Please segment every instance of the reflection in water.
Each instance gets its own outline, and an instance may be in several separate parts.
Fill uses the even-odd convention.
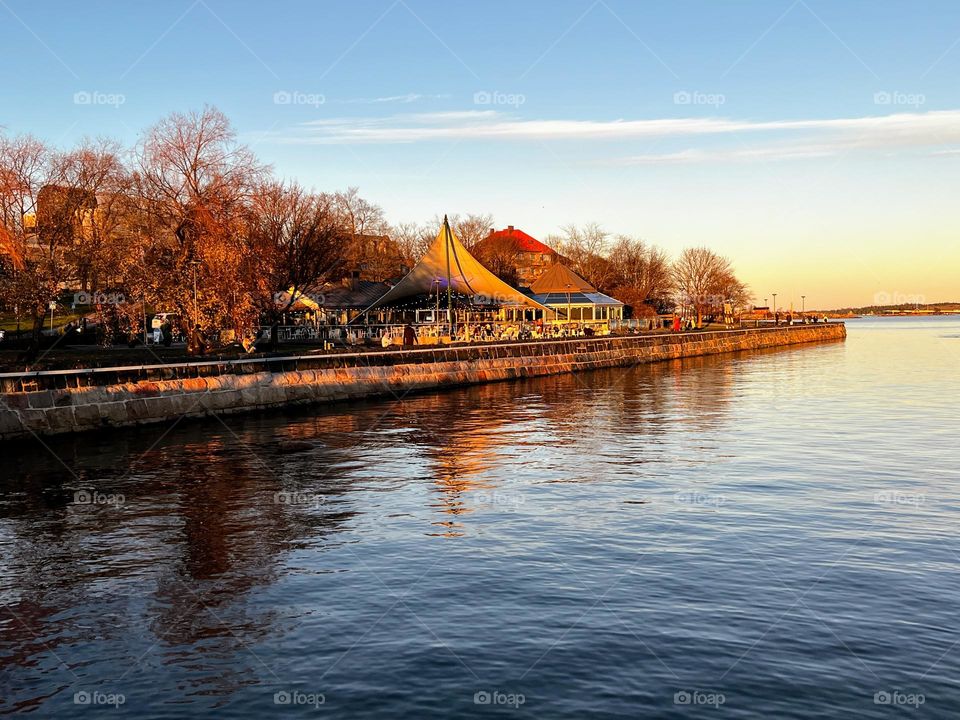
[[[250,601],[256,590],[276,582],[291,552],[332,543],[360,512],[354,493],[389,491],[396,483],[424,482],[425,535],[458,538],[469,532],[468,516],[480,507],[510,504],[512,496],[502,490],[518,472],[542,482],[597,480],[596,470],[569,455],[616,453],[625,433],[648,436],[650,444],[678,420],[705,427],[721,415],[730,392],[730,365],[713,358],[636,368],[550,377],[532,381],[484,385],[451,392],[408,396],[400,400],[205,422],[50,440],[52,453],[32,451],[15,457],[15,472],[5,475],[0,513],[6,557],[2,588],[9,618],[2,626],[3,667],[40,691],[39,675],[60,665],[68,681],[79,679],[59,658],[74,646],[107,641],[120,647],[126,662],[170,673],[173,666],[191,679],[183,694],[228,698],[242,686],[277,680],[248,648],[267,642],[286,625],[280,609]],[[77,504],[74,495],[85,490],[116,501],[112,504]],[[97,613],[70,612],[95,601]],[[574,472],[557,472],[558,461]]]
[[[84,712],[71,698],[81,688],[123,692],[128,710],[172,717],[223,705],[239,717],[274,712],[273,693],[291,687],[328,693],[329,710],[356,715],[471,716],[473,694],[485,686],[524,689],[541,700],[535,716],[582,717],[600,710],[565,696],[569,683],[607,697],[608,711],[632,714],[653,702],[651,691],[637,689],[636,673],[671,697],[687,664],[712,683],[767,629],[762,619],[779,616],[783,585],[800,587],[822,557],[836,558],[837,537],[863,538],[863,532],[820,532],[826,518],[845,523],[852,508],[870,502],[883,468],[864,469],[855,486],[807,491],[808,484],[854,477],[844,463],[850,448],[832,444],[851,422],[822,415],[828,397],[841,395],[878,354],[852,331],[850,341],[480,386],[401,398],[49,440],[7,450],[0,488],[0,673],[4,677],[3,710],[33,707],[67,716]],[[724,682],[765,673],[771,656],[761,654],[755,664],[748,657]],[[730,608],[731,635],[706,622],[706,608]],[[920,532],[901,517],[886,518],[874,532]],[[885,433],[862,420],[876,410],[846,400],[863,432]],[[766,549],[775,537],[777,578],[770,579]],[[831,598],[808,597],[837,607],[849,602],[845,589]],[[792,626],[789,631],[809,643],[832,642]],[[946,473],[946,461],[926,450],[928,467]],[[677,503],[678,490],[715,504]],[[808,652],[829,659],[832,653],[818,644]],[[97,501],[76,502],[83,490]],[[622,695],[633,704],[613,708]],[[601,596],[600,617],[590,612]],[[737,546],[756,533],[756,544]]]
[[[3,597],[10,620],[2,625],[3,646],[14,650],[0,659],[3,669],[61,667],[57,649],[107,638],[124,646],[134,663],[176,665],[195,676],[185,694],[228,696],[240,686],[270,679],[266,669],[244,649],[265,641],[280,626],[278,610],[248,603],[252,590],[275,582],[288,553],[332,540],[358,513],[350,494],[406,480],[412,463],[431,486],[423,506],[436,513],[423,533],[451,538],[465,535],[465,518],[480,504],[497,502],[502,479],[493,469],[513,452],[527,473],[554,464],[542,460],[577,446],[601,455],[617,447],[624,433],[647,435],[654,444],[657,434],[678,420],[706,427],[722,413],[731,380],[730,364],[711,357],[636,368],[549,377],[531,381],[483,385],[452,392],[407,396],[400,400],[205,422],[50,440],[52,453],[32,451],[15,457],[15,472],[6,475],[0,509],[4,542]],[[123,500],[114,504],[87,505],[75,503],[75,493],[85,490]],[[102,611],[73,623],[67,611],[95,597]],[[598,478],[586,463],[571,476],[545,475],[540,481],[588,481]],[[131,613],[144,615],[134,632],[121,621]],[[149,591],[133,604],[126,590]],[[205,663],[195,665],[201,647]]]

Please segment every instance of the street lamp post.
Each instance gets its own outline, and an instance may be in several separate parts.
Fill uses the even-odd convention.
[[[435,322],[438,344],[439,342],[439,338],[441,333],[440,328],[439,312],[440,294],[441,279],[437,278],[434,282],[437,284],[436,299]]]
[[[805,295],[801,295],[802,303],[802,316],[805,316]]]
[[[570,335],[571,313],[571,295],[570,290],[571,286],[568,282],[565,287],[566,287],[567,299],[568,303],[567,312],[567,334]]]
[[[777,303],[776,299],[777,297],[777,293],[772,293],[773,301],[773,311],[774,315],[775,325],[779,325],[779,320],[777,312]]]

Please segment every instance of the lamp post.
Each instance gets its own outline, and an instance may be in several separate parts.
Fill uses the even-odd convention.
[[[146,295],[144,295],[142,300],[143,322],[143,328],[144,332],[143,341],[145,348],[148,344],[148,338],[149,330],[147,322],[146,305]],[[145,249],[141,246],[140,256],[141,254],[141,262],[144,267],[146,266]],[[138,234],[138,240],[140,239],[139,232]]]
[[[441,279],[437,277],[434,281],[437,287],[436,296],[435,324],[437,337],[439,343],[440,332],[439,309],[440,297],[440,293]]]
[[[777,304],[776,300],[777,296],[777,293],[772,293],[773,301],[773,311],[774,315],[775,325],[779,325],[779,319],[777,313]]]
[[[566,287],[567,301],[567,334],[569,335],[570,331],[571,315],[571,295],[570,290],[571,286],[568,282],[565,286]]]
[[[802,316],[805,316],[805,295],[801,295],[802,303]]]

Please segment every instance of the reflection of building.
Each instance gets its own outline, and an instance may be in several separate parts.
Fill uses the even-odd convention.
[[[522,286],[528,286],[557,260],[557,253],[551,248],[510,224],[506,229],[492,232],[473,247],[474,254],[493,272],[503,278]]]
[[[623,303],[598,291],[589,283],[564,265],[556,262],[531,285],[532,297],[538,302],[559,311],[563,316],[557,318],[556,322],[561,323],[570,322],[587,326],[608,326],[611,321],[621,320],[623,316]]]

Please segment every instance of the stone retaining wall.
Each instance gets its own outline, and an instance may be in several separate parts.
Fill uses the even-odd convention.
[[[289,405],[326,402],[381,395],[399,397],[407,393],[437,388],[627,365],[844,338],[847,332],[843,323],[635,337],[614,337],[394,351],[353,353],[116,368],[0,374],[0,440],[33,434],[53,434],[165,421],[172,418],[222,414]]]

